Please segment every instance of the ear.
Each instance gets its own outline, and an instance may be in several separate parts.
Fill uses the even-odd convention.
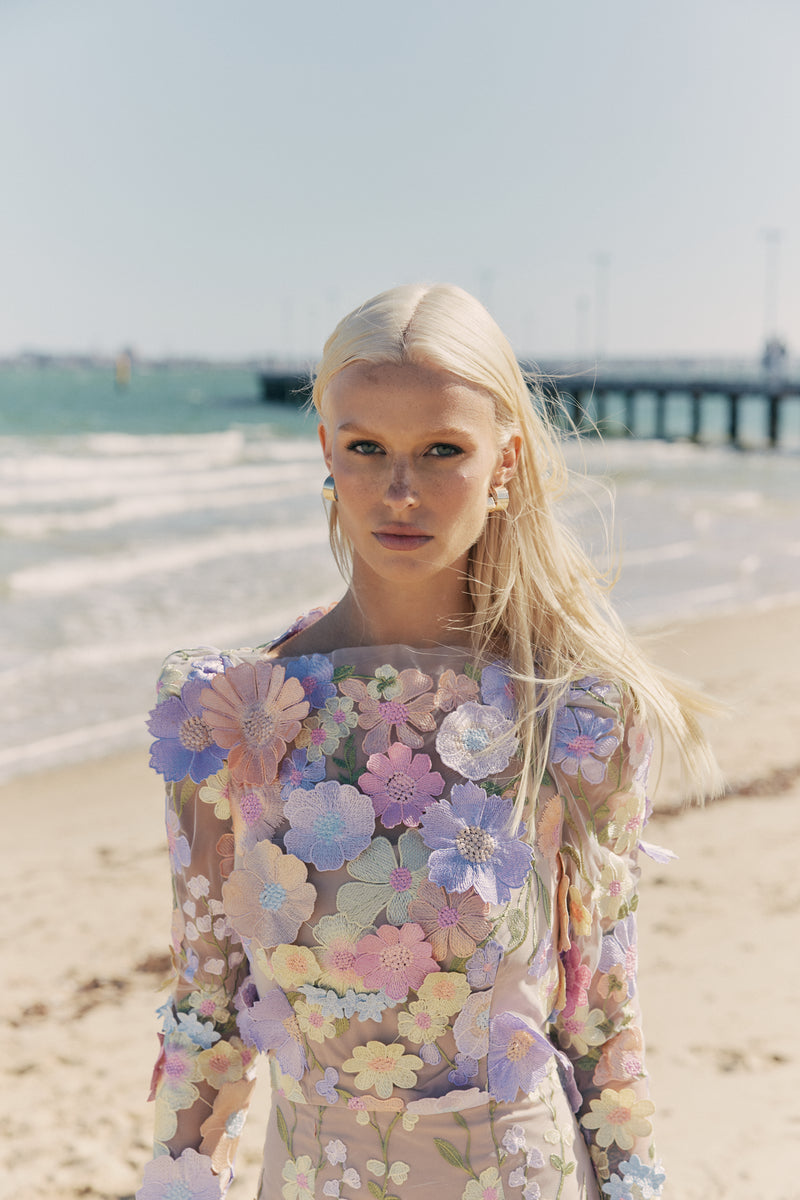
[[[331,473],[332,467],[332,443],[326,427],[324,423],[320,422],[318,426],[318,434],[322,449],[324,460],[329,473]]]
[[[492,477],[493,486],[504,486],[514,475],[518,465],[522,443],[521,435],[516,432],[509,436],[505,444],[501,449],[498,458],[498,466]]]

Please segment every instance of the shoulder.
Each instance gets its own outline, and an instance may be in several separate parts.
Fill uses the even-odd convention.
[[[285,656],[286,651],[290,651],[293,657],[326,650],[331,636],[325,632],[331,620],[331,614],[337,609],[335,604],[326,608],[320,607],[310,609],[297,618],[287,630],[274,639],[263,648],[269,657]]]
[[[549,761],[562,774],[587,785],[596,785],[606,781],[612,763],[619,767],[625,760],[632,766],[639,766],[649,755],[651,739],[632,690],[624,681],[585,676],[574,681],[567,690],[556,712],[550,746]]]
[[[196,681],[209,684],[215,676],[223,673],[229,668],[246,661],[255,661],[259,656],[263,657],[263,652],[249,648],[227,649],[223,650],[207,646],[173,651],[163,661],[156,685],[157,699],[159,704],[171,696],[179,696],[188,682]]]

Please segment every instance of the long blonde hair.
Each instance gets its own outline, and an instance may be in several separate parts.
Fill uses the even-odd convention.
[[[698,715],[713,708],[706,699],[651,663],[626,632],[609,601],[607,584],[556,513],[555,503],[567,487],[568,475],[558,433],[548,421],[540,383],[524,377],[509,343],[484,306],[462,289],[451,285],[405,285],[378,294],[342,319],[327,341],[314,378],[312,402],[323,419],[325,390],[334,376],[350,363],[413,364],[444,370],[485,391],[493,401],[499,439],[518,431],[522,444],[517,470],[509,484],[509,510],[490,514],[470,556],[467,582],[474,610],[470,628],[473,654],[480,660],[503,653],[516,683],[524,773],[531,776],[531,789],[519,788],[519,812],[542,780],[556,710],[570,684],[587,674],[618,681],[630,690],[635,705],[662,741],[666,735],[675,743],[693,794],[700,796],[719,787],[719,770],[698,722]],[[332,550],[345,577],[350,577],[351,549],[333,503],[329,511]]]

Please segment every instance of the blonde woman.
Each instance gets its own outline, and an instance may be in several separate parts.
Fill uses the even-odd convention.
[[[699,790],[715,778],[713,760],[695,721],[700,702],[649,666],[622,630],[591,565],[553,512],[566,478],[559,447],[500,330],[479,303],[455,286],[404,286],[379,295],[343,319],[326,344],[314,384],[333,549],[348,584],[342,600],[326,613],[316,609],[266,648],[210,656],[186,651],[168,659],[151,723],[154,767],[168,780],[167,822],[174,881],[174,984],[154,1078],[157,1154],[137,1195],[142,1200],[219,1197],[227,1189],[260,1051],[269,1057],[273,1093],[258,1200],[369,1195],[377,1198],[635,1200],[661,1196],[664,1174],[655,1153],[636,985],[637,856],[647,812],[645,785],[653,732],[672,735]]]

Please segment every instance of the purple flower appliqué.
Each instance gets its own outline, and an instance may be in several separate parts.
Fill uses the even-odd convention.
[[[258,998],[258,989],[253,975],[248,975],[244,980],[234,995],[234,1006],[238,1012],[251,1008]]]
[[[513,802],[510,798],[488,797],[485,790],[471,782],[451,788],[451,801],[444,800],[429,805],[423,814],[422,835],[424,843],[433,851],[428,862],[430,880],[451,892],[465,892],[471,886],[487,902],[493,904],[504,903],[511,897],[511,889],[523,884],[531,868],[532,850],[528,844],[508,832],[512,821]]]
[[[467,980],[471,988],[477,990],[493,986],[499,964],[503,956],[503,948],[499,942],[492,940],[482,947],[477,948],[466,964],[466,970]]]
[[[554,1053],[554,1048],[548,1040],[531,1028],[520,1018],[511,1013],[502,1013],[490,1020],[489,1028],[488,1075],[489,1090],[494,1098],[501,1101],[514,1101],[519,1090],[528,1095],[545,1077],[550,1059]]]
[[[580,705],[586,703],[587,698],[595,698],[608,702],[612,702],[614,698],[618,696],[617,690],[614,684],[603,680],[599,676],[587,675],[573,682],[570,686],[566,702]]]
[[[222,1179],[212,1172],[212,1160],[208,1155],[200,1154],[192,1148],[186,1148],[178,1159],[173,1159],[169,1154],[156,1157],[145,1168],[142,1185],[136,1193],[136,1200],[166,1200],[170,1197],[189,1197],[193,1200],[220,1200]]]
[[[482,700],[484,704],[496,707],[508,719],[513,719],[515,714],[515,700],[513,682],[507,673],[507,669],[504,664],[498,662],[489,665],[482,670],[480,684]]]
[[[458,1051],[455,1056],[455,1068],[448,1073],[448,1079],[451,1084],[458,1087],[464,1087],[469,1081],[477,1076],[479,1069],[478,1061]]]
[[[367,772],[359,777],[359,785],[364,792],[371,796],[376,815],[380,818],[385,828],[391,828],[401,823],[411,827],[418,826],[422,811],[443,791],[444,781],[439,772],[431,772],[431,758],[425,754],[413,754],[411,749],[401,743],[395,743],[390,746],[386,755],[372,754],[367,761]]]
[[[339,1095],[336,1089],[336,1085],[339,1081],[339,1073],[335,1068],[327,1067],[324,1072],[323,1078],[317,1081],[315,1085],[316,1092],[330,1104],[336,1104],[339,1099]]]
[[[610,732],[615,724],[613,718],[600,717],[590,709],[577,706],[564,706],[559,711],[556,718],[551,762],[558,764],[567,775],[580,775],[590,784],[600,783],[605,777],[607,769],[607,759],[619,745],[619,739]]]
[[[326,767],[325,760],[321,758],[315,761],[308,761],[307,749],[296,749],[284,758],[280,771],[281,799],[286,802],[293,790],[300,788],[307,790],[312,790],[315,784],[324,779]]]
[[[292,827],[285,837],[285,845],[288,852],[307,862],[311,862],[320,870],[335,870],[365,850],[374,832],[375,816],[371,800],[350,785],[328,780],[316,784],[312,790],[294,789],[285,805],[285,813]]]
[[[281,1070],[299,1081],[305,1071],[307,1062],[297,1018],[284,992],[279,988],[272,988],[263,998],[238,1013],[237,1022],[240,1034],[245,1043],[255,1045],[259,1051],[273,1050]]]
[[[224,672],[228,667],[233,665],[233,660],[230,656],[223,654],[209,654],[193,660],[187,678],[188,680],[203,679],[207,684],[216,675]]]
[[[333,681],[333,665],[326,656],[318,654],[303,656],[289,663],[286,668],[286,678],[297,678],[302,685],[305,697],[313,708],[321,708],[327,699],[336,695],[336,687]]]
[[[630,915],[617,923],[610,932],[604,935],[598,967],[601,972],[608,972],[612,966],[619,964],[623,966],[628,986],[628,997],[635,995],[638,960],[636,923],[634,917]]]
[[[199,698],[207,683],[201,678],[186,681],[179,696],[171,696],[159,703],[151,713],[147,725],[149,731],[158,739],[151,746],[150,765],[169,781],[180,781],[188,775],[195,783],[199,783],[218,771],[225,758],[225,751],[216,744],[212,731],[205,720]]]

